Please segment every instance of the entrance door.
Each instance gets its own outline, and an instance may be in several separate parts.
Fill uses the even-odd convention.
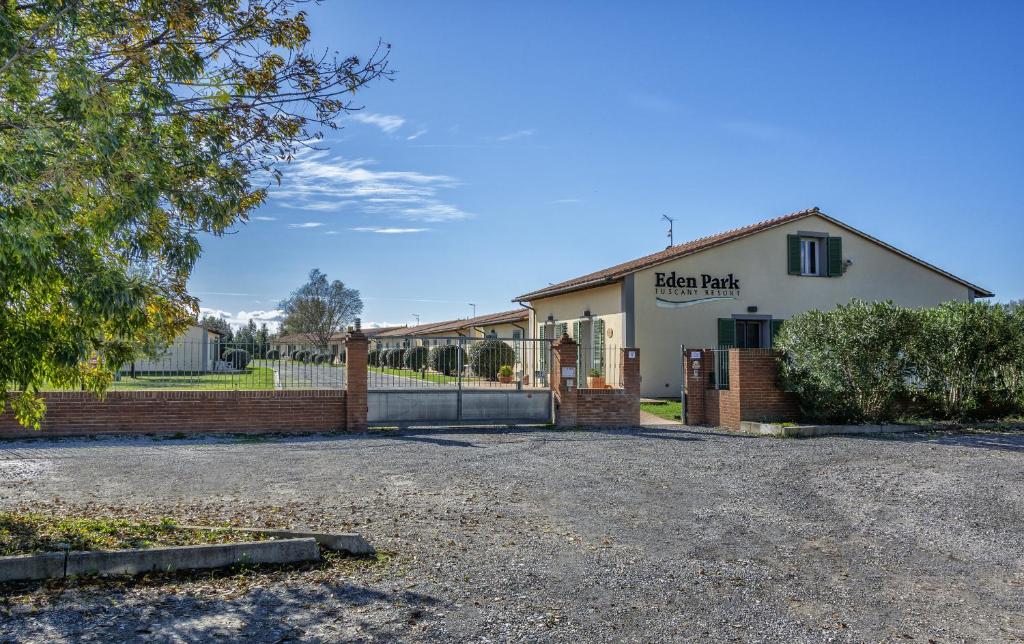
[[[764,322],[757,320],[736,320],[736,346],[739,348],[762,348],[763,344],[762,342],[764,327]]]

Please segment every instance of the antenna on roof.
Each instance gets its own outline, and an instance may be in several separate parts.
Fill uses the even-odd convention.
[[[473,315],[472,317],[475,318],[476,316],[476,309],[477,305],[473,303],[468,303],[468,306],[472,307]]]
[[[410,315],[415,318],[416,322],[416,326],[420,324],[420,315],[414,313]]]
[[[661,218],[665,220],[669,223],[669,227],[666,235],[669,239],[669,243],[668,248],[670,248],[674,245],[674,241],[673,230],[674,219],[667,216],[663,214]]]

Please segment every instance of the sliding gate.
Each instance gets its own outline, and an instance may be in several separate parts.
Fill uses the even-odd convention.
[[[502,337],[467,338],[461,337],[384,336],[371,339],[368,358],[368,422],[376,425],[439,424],[531,424],[552,422],[553,412],[549,375],[551,344],[549,340]]]

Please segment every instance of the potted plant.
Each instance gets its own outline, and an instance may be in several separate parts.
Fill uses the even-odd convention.
[[[503,365],[499,367],[497,374],[499,382],[507,384],[512,382],[513,378],[513,368],[509,365]]]
[[[597,369],[592,369],[589,371],[588,384],[588,388],[601,389],[606,387],[605,380],[601,372]]]

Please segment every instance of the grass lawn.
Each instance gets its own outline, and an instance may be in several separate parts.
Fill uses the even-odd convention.
[[[652,403],[646,402],[641,403],[641,410],[665,419],[677,421],[681,420],[681,402],[667,400]]]
[[[21,555],[57,551],[66,548],[79,551],[133,549],[166,546],[212,544],[236,541],[260,541],[269,537],[258,533],[241,533],[229,529],[195,530],[178,528],[174,521],[166,518],[156,522],[103,518],[79,518],[28,513],[0,512],[0,556]]]
[[[400,369],[385,367],[380,367],[370,366],[368,370],[381,374],[398,376],[438,383],[444,384],[457,382],[458,376],[451,376],[429,371],[425,373],[408,369]],[[463,382],[467,382],[471,379],[463,378]]]
[[[274,371],[268,367],[250,366],[245,371],[236,373],[200,373],[184,375],[138,374],[136,378],[122,376],[121,380],[113,383],[110,390],[169,390],[186,389],[209,390],[267,390],[274,389]]]

